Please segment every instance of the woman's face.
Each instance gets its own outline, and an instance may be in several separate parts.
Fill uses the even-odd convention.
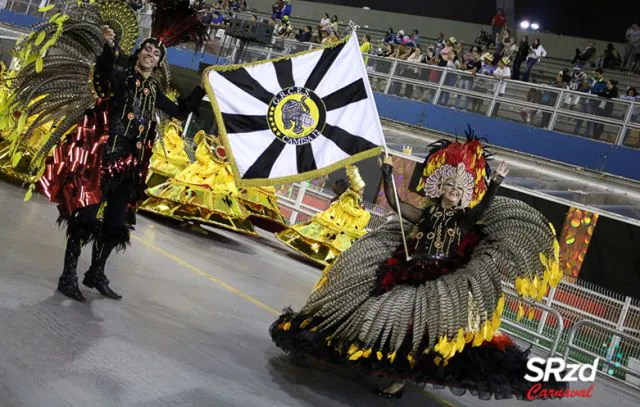
[[[159,63],[162,54],[159,48],[157,48],[153,43],[147,43],[138,54],[137,65],[144,71],[150,71],[157,67]]]
[[[454,206],[458,205],[463,195],[464,190],[461,186],[457,185],[452,181],[446,181],[443,185],[442,189],[443,191],[442,199],[444,203],[448,203]]]

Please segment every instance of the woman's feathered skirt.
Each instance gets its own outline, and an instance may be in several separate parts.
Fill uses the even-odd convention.
[[[391,221],[358,241],[327,269],[302,310],[296,313],[287,308],[269,329],[273,342],[284,351],[297,354],[304,353],[326,361],[347,363],[366,372],[384,374],[394,379],[448,386],[458,395],[467,391],[483,399],[496,398],[524,398],[532,384],[524,379],[529,352],[521,350],[507,337],[498,331],[505,300],[501,285],[503,279],[514,281],[518,290],[524,296],[542,299],[549,285],[556,285],[561,277],[558,265],[558,248],[553,229],[542,215],[524,203],[498,196],[481,221],[482,239],[478,240],[471,236],[466,243],[468,258],[462,252],[456,263],[436,264],[432,261],[403,263],[397,249],[402,244],[399,223]],[[562,388],[554,383],[545,383],[544,388]],[[403,273],[409,266],[413,269],[411,273]]]

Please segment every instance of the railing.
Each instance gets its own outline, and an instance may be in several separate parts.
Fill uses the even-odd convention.
[[[519,81],[505,80],[501,81],[491,76],[475,75],[451,69],[370,55],[365,55],[370,80],[375,91],[481,115],[517,122],[536,127],[595,140],[605,143],[639,149],[640,145],[640,104],[618,99],[606,99],[585,93]],[[320,47],[314,44],[274,38],[272,46],[266,47],[252,45],[241,51],[242,55],[238,56],[239,49],[234,40],[227,56],[232,60],[247,62],[276,57]],[[7,10],[46,17],[46,13],[37,12],[41,1],[27,0],[7,0]],[[218,32],[207,46],[208,51],[220,51],[222,32]]]
[[[634,379],[625,381],[637,387],[640,387],[640,359],[636,358],[627,361],[627,366],[617,361],[613,361],[609,358],[603,360],[599,354],[584,348],[579,345],[574,343],[578,333],[583,327],[591,327],[593,331],[601,331],[612,335],[615,337],[626,340],[626,342],[633,345],[637,348],[640,348],[640,340],[632,336],[589,320],[581,320],[574,325],[568,332],[568,339],[564,350],[563,357],[566,361],[570,359],[576,359],[581,362],[580,358],[571,358],[571,351],[577,352],[581,355],[585,355],[595,359],[598,358],[602,361],[602,370],[608,372],[614,368],[626,375],[631,375]]]
[[[371,55],[364,55],[373,91],[496,118],[517,122],[536,127],[632,148],[640,148],[640,103],[616,99],[608,99],[581,92],[511,80],[499,80],[491,76],[473,75],[463,71]],[[249,46],[239,60],[246,62],[267,59],[315,48],[317,44],[302,43],[290,40],[274,39],[274,47]],[[237,49],[231,49],[231,59],[237,58]]]

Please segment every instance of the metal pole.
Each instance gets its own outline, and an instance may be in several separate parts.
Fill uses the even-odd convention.
[[[556,102],[552,116],[549,123],[547,127],[548,130],[553,130],[557,118],[558,112],[559,109],[563,102],[564,98],[564,93],[565,93],[564,89],[561,89],[560,93]]]
[[[302,182],[297,184],[298,186],[298,193],[296,197],[295,204],[294,204],[296,209],[300,209],[305,195],[306,194],[307,186],[306,182]],[[294,210],[293,209],[289,220],[289,224],[291,225],[295,224],[298,215],[298,211]]]
[[[384,94],[388,94],[390,90],[392,79],[395,73],[397,67],[398,61],[397,59],[394,59],[388,77],[386,85],[385,84]]]
[[[545,310],[542,314],[538,325],[538,329],[537,330],[538,334],[542,334],[548,316],[548,312]],[[545,304],[550,308],[551,308],[552,302],[555,295],[556,288],[552,286],[545,302]]]
[[[503,80],[499,80],[496,84],[495,90],[492,98],[491,103],[487,112],[487,117],[492,117],[492,114],[496,104],[496,99],[498,96]]]
[[[626,134],[629,122],[630,122],[632,114],[636,107],[633,102],[628,105],[628,109],[626,113],[625,112],[625,117],[623,125],[621,128],[620,134],[618,136],[616,140],[616,145],[620,146],[623,145],[624,141],[626,137]]]
[[[631,297],[627,296],[624,303],[616,326],[616,330],[624,333],[624,325],[631,303]],[[607,354],[607,360],[611,361],[615,355],[616,349],[620,342],[620,336],[614,335],[610,344]],[[603,366],[603,370],[607,370],[608,366],[606,364]]]
[[[439,80],[438,86],[436,90],[432,104],[437,105],[442,91],[442,87],[444,84],[446,75],[449,73],[448,68],[444,68],[441,72],[441,76]]]

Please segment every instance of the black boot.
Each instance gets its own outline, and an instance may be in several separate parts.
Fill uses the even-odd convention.
[[[58,290],[59,291],[66,296],[77,301],[84,302],[85,299],[78,286],[77,273],[77,265],[81,250],[81,245],[80,240],[74,237],[68,237],[64,260],[63,272],[59,279]]]
[[[83,284],[89,288],[94,288],[102,294],[103,296],[114,299],[120,299],[123,297],[114,291],[109,286],[109,281],[104,273],[106,262],[114,247],[112,243],[108,242],[104,242],[100,240],[96,240],[93,245],[92,252],[92,263],[83,280]]]

